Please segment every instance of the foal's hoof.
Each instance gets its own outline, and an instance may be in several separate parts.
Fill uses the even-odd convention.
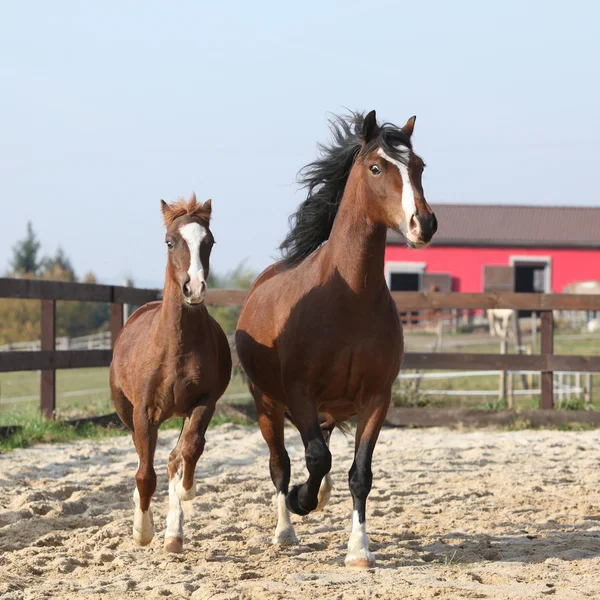
[[[349,555],[348,554],[345,560],[345,566],[349,568],[366,569],[375,567],[376,563],[374,555],[368,551],[363,551],[355,554]]]
[[[153,538],[151,537],[144,537],[138,534],[138,532],[134,532],[133,538],[136,545],[144,547],[144,546],[148,546],[151,542]]]
[[[166,537],[164,544],[165,551],[172,553],[176,553],[179,554],[183,552],[183,539],[176,537]]]
[[[293,528],[289,528],[276,533],[272,541],[273,545],[288,546],[298,545],[298,540],[296,536]]]
[[[302,516],[304,516],[310,513],[312,509],[307,509],[301,506],[299,500],[299,490],[301,486],[298,485],[293,487],[289,493],[286,498],[286,505],[289,510],[293,513]]]

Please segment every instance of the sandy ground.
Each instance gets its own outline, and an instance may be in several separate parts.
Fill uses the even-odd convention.
[[[186,547],[183,555],[167,555],[162,548],[167,504],[166,460],[177,433],[163,432],[157,454],[158,489],[153,503],[156,535],[150,547],[136,548],[131,537],[133,476],[138,462],[129,437],[37,447],[0,456],[0,596],[3,600],[97,598],[283,599],[454,598],[600,598],[600,431],[573,433],[550,431],[495,432],[483,431],[462,433],[443,430],[383,430],[374,460],[374,486],[368,505],[368,527],[379,568],[361,572],[344,568],[343,561],[350,525],[351,501],[345,477],[351,462],[352,440],[335,431],[332,441],[334,489],[327,511],[302,518],[292,516],[301,545],[283,550],[269,545],[276,521],[265,447],[257,429],[228,425],[209,430],[207,449],[198,466],[198,496],[186,506]],[[303,457],[299,438],[290,428],[288,442],[295,483],[304,478]]]

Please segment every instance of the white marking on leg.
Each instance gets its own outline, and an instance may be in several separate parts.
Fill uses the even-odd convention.
[[[206,229],[198,223],[194,222],[184,225],[179,228],[179,233],[186,242],[188,246],[190,255],[190,264],[188,270],[188,275],[190,279],[188,284],[192,293],[189,301],[192,303],[198,302],[205,287],[205,281],[204,270],[200,258],[200,247],[202,240],[206,237],[207,233]]]
[[[331,492],[333,488],[333,482],[330,474],[328,473],[323,479],[320,486],[318,494],[318,503],[317,507],[315,511],[323,510],[328,503],[330,498]]]
[[[298,542],[291,520],[289,511],[286,505],[286,495],[281,492],[279,492],[276,499],[277,503],[278,519],[275,535],[273,539],[273,544],[279,544],[284,546],[297,544]]]
[[[351,567],[358,567],[367,568],[375,565],[375,557],[369,550],[369,542],[366,530],[366,522],[360,523],[359,520],[358,511],[353,510],[353,521],[352,530],[348,544],[348,552],[345,561],[346,566]]]
[[[189,490],[185,490],[183,486],[183,477],[177,483],[175,490],[179,499],[183,501],[187,501],[191,500],[195,497],[196,493],[196,478],[194,473],[192,485]]]
[[[165,546],[168,550],[181,552],[183,544],[183,525],[184,517],[181,500],[179,495],[176,491],[176,486],[180,484],[181,480],[181,471],[178,471],[169,482],[169,509],[166,521],[167,525],[165,535]]]
[[[135,506],[134,513],[133,533],[134,541],[139,545],[145,546],[149,544],[153,537],[153,519],[151,507],[145,512],[140,509],[140,498],[139,491],[136,484],[133,497]]]

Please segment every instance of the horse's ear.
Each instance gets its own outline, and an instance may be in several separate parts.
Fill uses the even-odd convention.
[[[379,133],[379,128],[377,124],[376,116],[376,112],[377,111],[373,110],[368,113],[364,119],[363,123],[362,132],[362,136],[365,143],[369,142],[376,137]]]
[[[162,199],[161,200],[161,209],[165,225],[168,227],[173,220],[173,211],[171,207]]]
[[[212,210],[212,199],[209,199],[204,202],[202,209],[207,215],[210,220],[210,218]]]
[[[405,133],[409,138],[412,136],[416,119],[416,116],[411,116],[408,120],[402,129],[403,133]]]

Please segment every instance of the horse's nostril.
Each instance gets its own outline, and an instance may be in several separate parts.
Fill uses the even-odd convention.
[[[409,223],[409,227],[412,232],[417,232],[421,230],[421,227],[418,218],[415,214],[413,214],[410,219]]]
[[[191,294],[191,290],[188,283],[187,282],[183,284],[182,289],[184,296],[189,297]]]
[[[430,226],[433,234],[434,233],[437,231],[438,226],[437,219],[434,212],[433,214],[432,212],[430,219]]]

